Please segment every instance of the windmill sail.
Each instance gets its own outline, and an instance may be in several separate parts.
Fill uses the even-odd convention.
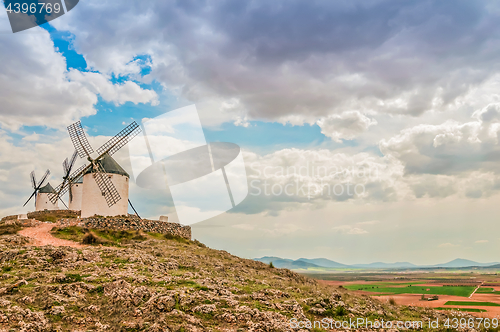
[[[88,141],[80,121],[79,121],[67,127],[69,134],[74,146],[77,151],[80,158],[85,158],[90,157],[90,154],[94,152],[89,142]]]
[[[139,126],[136,122],[134,122],[128,126],[112,138],[98,149],[97,150],[98,154],[101,155],[106,153],[112,155],[119,150],[129,142],[142,131]]]
[[[33,192],[29,198],[23,206],[23,207],[27,205],[30,200],[34,197],[35,197],[35,207],[36,205],[36,201],[37,197],[36,197],[40,189],[47,178],[50,174],[50,170],[47,170],[44,175],[38,183],[37,183],[35,175],[35,173],[33,170],[30,174],[30,177],[32,185],[34,191]]]
[[[101,164],[98,164],[98,167],[95,169],[93,174],[97,184],[109,207],[110,207],[117,203],[121,198],[116,188],[109,177],[105,173],[105,171]]]
[[[93,164],[88,164],[90,165],[84,165],[79,168],[70,175],[68,181],[64,181],[55,189],[55,193],[49,195],[49,198],[51,202],[55,204],[56,201],[67,192],[71,184],[80,178],[92,165]]]

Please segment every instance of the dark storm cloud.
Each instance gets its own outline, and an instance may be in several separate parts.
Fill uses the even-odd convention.
[[[441,109],[499,70],[497,58],[500,54],[498,9],[494,2],[476,1],[218,1],[99,1],[84,2],[70,19],[57,23],[75,33],[77,47],[94,67],[101,70],[120,72],[135,55],[147,53],[153,57],[153,70],[150,78],[159,80],[170,88],[179,88],[183,97],[193,102],[235,99],[239,101],[238,108],[254,118],[277,119],[293,116],[310,121],[331,114],[355,110],[418,115],[430,109]]]

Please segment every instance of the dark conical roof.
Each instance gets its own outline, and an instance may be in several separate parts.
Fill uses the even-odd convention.
[[[54,189],[50,184],[51,183],[47,183],[47,185],[44,185],[46,186],[40,188],[39,193],[56,193]]]
[[[106,153],[101,159],[97,161],[104,169],[106,173],[111,174],[117,174],[125,176],[129,178],[130,178],[129,174],[110,156]],[[92,168],[88,168],[90,169],[85,173],[88,174],[92,172]]]

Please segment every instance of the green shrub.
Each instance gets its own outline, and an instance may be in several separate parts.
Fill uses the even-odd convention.
[[[4,235],[15,234],[20,230],[23,228],[19,226],[16,224],[8,225],[2,224],[4,225],[0,225],[0,235]]]
[[[348,314],[347,310],[342,306],[338,306],[335,311],[335,315],[338,316],[344,316]]]
[[[171,234],[164,234],[163,237],[168,240],[173,240],[182,243],[188,243],[188,241],[182,237]]]
[[[270,262],[269,264],[269,268],[274,268],[273,262]]]
[[[199,241],[195,239],[193,242],[193,243],[199,247],[204,248],[208,247],[207,246]]]
[[[89,293],[93,293],[102,294],[104,293],[104,287],[101,285],[98,286],[93,289],[89,291]]]
[[[100,243],[99,242],[98,237],[94,234],[91,232],[90,232],[84,236],[81,242],[83,243],[81,244],[86,244],[91,245]]]
[[[58,282],[63,284],[70,283],[78,282],[82,282],[83,278],[80,274],[73,274],[70,273],[66,274],[64,279],[58,280]]]

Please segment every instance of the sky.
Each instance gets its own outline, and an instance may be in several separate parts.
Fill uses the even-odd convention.
[[[65,127],[80,119],[94,149],[132,122],[151,118],[187,105],[196,105],[207,142],[234,142],[242,148],[250,192],[242,203],[225,213],[192,226],[193,237],[213,247],[247,258],[274,256],[294,259],[324,257],[346,264],[407,261],[417,264],[438,264],[460,257],[481,262],[500,262],[500,224],[496,215],[500,198],[500,94],[500,5],[490,1],[336,1],[260,0],[248,1],[82,0],[71,12],[46,24],[13,35],[5,11],[0,10],[0,215],[16,214],[34,207],[21,208],[31,193],[29,174],[34,169],[39,178],[47,168],[52,172],[49,180],[54,186],[61,181],[63,159],[71,156],[73,148]],[[129,195],[140,215],[151,219],[166,214],[175,222],[177,215],[171,199],[147,194],[132,181]],[[126,148],[115,157],[127,168]]]

